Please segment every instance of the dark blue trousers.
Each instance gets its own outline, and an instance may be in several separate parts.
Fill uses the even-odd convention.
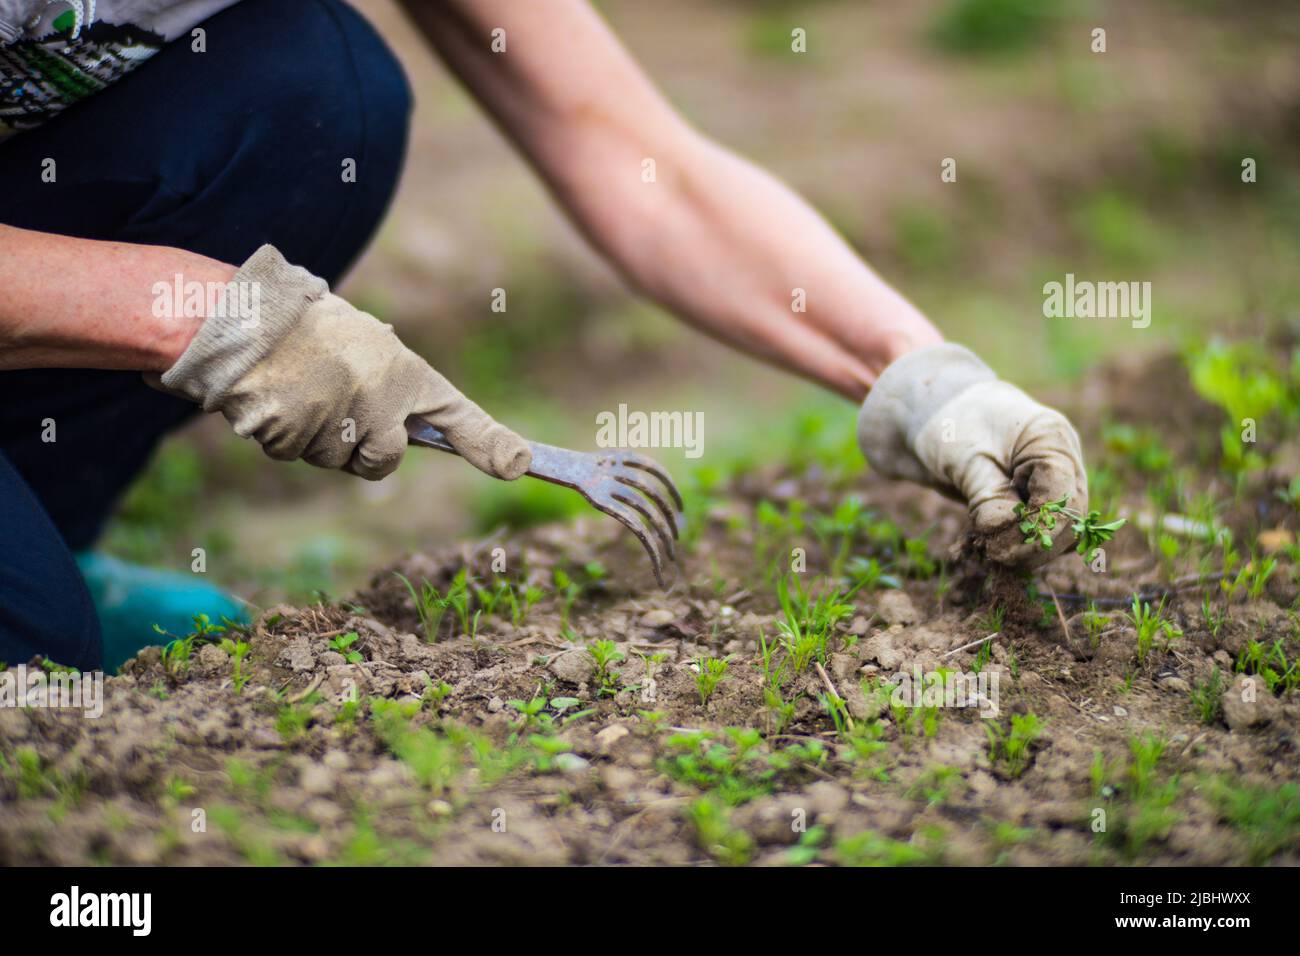
[[[206,52],[193,52],[185,35],[117,83],[64,111],[42,127],[0,141],[0,224],[69,236],[178,247],[239,265],[262,243],[273,243],[285,257],[334,283],[362,251],[381,220],[398,179],[406,144],[411,95],[399,63],[368,23],[342,0],[243,0],[205,22]],[[194,415],[197,407],[146,387],[138,373],[67,369],[0,372],[0,661],[19,663],[37,653],[86,670],[100,665],[100,634],[93,608],[71,554],[94,543],[122,492],[144,465],[162,436]],[[57,180],[44,184],[40,173],[47,158],[56,159]],[[42,421],[53,418],[58,440],[42,442]],[[343,163],[355,160],[355,182],[344,182]],[[76,282],[76,276],[49,275],[49,283]]]

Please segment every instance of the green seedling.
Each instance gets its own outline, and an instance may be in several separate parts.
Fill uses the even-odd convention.
[[[898,729],[905,748],[909,748],[913,738],[922,735],[927,738],[933,738],[937,733],[942,717],[941,703],[927,704],[923,702],[924,695],[918,687],[914,689],[915,696],[923,700],[917,703],[896,702],[893,698],[893,685],[885,685],[878,692],[883,700],[888,691],[888,703],[891,715]],[[935,669],[936,679],[941,685],[946,686],[955,671],[943,667]]]
[[[1276,695],[1289,693],[1300,686],[1300,659],[1289,661],[1283,641],[1278,639],[1269,645],[1253,640],[1249,641],[1239,654],[1236,664],[1236,672],[1259,676],[1264,681],[1270,692]]]
[[[652,693],[646,689],[655,687],[655,676],[657,667],[668,659],[669,654],[665,651],[660,651],[648,654],[633,649],[632,653],[636,654],[642,661],[644,668],[644,677],[642,683],[636,687],[628,689],[637,690],[643,690],[643,700],[649,701],[653,699]]]
[[[1112,802],[1106,820],[1106,829],[1098,831],[1101,839],[1116,844],[1130,859],[1138,856],[1152,840],[1164,838],[1182,816],[1172,808],[1181,791],[1177,776],[1162,781],[1158,774],[1158,766],[1168,743],[1151,732],[1143,736],[1129,739],[1129,759],[1116,766],[1106,762],[1100,751],[1096,752],[1090,773],[1095,797]]]
[[[831,718],[843,748],[841,755],[854,763],[860,775],[870,777],[883,782],[888,779],[888,772],[874,761],[875,756],[889,747],[883,740],[884,730],[878,717],[864,720],[855,720],[850,716],[846,702],[837,696],[828,693],[822,695],[821,701]],[[879,691],[874,684],[863,683],[863,692],[870,697]]]
[[[1009,821],[1000,820],[988,825],[990,839],[999,852],[992,865],[997,866],[1007,865],[1011,850],[1015,847],[1032,841],[1036,832],[1031,828],[1017,826]]]
[[[194,637],[187,637],[173,640],[163,646],[161,653],[161,662],[165,673],[174,683],[182,680],[189,672],[194,644]]]
[[[821,767],[828,758],[828,751],[820,740],[813,739],[805,742],[798,742],[772,752],[767,758],[768,764],[778,775],[795,773],[804,768]]]
[[[1033,745],[1042,734],[1045,724],[1043,719],[1031,712],[1023,715],[1012,715],[1009,732],[1005,731],[994,721],[986,720],[984,724],[990,747],[988,755],[990,762],[996,764],[1000,757],[1006,761],[1008,775],[1013,778],[1021,776],[1028,767]]]
[[[788,850],[786,856],[786,864],[792,866],[806,866],[817,862],[823,845],[828,837],[829,833],[825,826],[815,825],[802,833],[796,845]]]
[[[1220,585],[1229,602],[1234,601],[1240,591],[1244,590],[1250,599],[1257,599],[1262,596],[1269,580],[1278,568],[1277,557],[1270,557],[1264,560],[1254,556],[1237,570],[1235,574],[1230,573],[1235,566],[1237,557],[1234,551],[1231,555],[1233,561],[1230,565],[1228,552],[1226,548],[1223,572]]]
[[[830,589],[814,599],[808,593],[797,575],[782,576],[777,579],[777,594],[783,617],[778,623],[782,646],[796,674],[803,674],[815,659],[825,665],[828,657],[828,644],[838,624],[854,614],[854,606],[848,601],[861,586],[860,582],[844,594]],[[792,579],[794,584],[793,590],[788,585]]]
[[[7,778],[13,783],[20,799],[50,798],[54,801],[48,812],[52,821],[56,823],[61,821],[69,809],[79,805],[88,787],[89,779],[79,763],[74,764],[71,770],[63,773],[43,759],[35,749],[26,746],[15,749],[12,764],[0,752],[0,776]]]
[[[1229,778],[1220,778],[1210,790],[1210,795],[1223,819],[1246,838],[1249,848],[1249,863],[1254,866],[1266,865],[1276,856],[1300,845],[1300,785],[1290,782],[1275,786],[1244,786]]]
[[[1090,511],[1085,515],[1067,507],[1068,495],[1056,501],[1047,502],[1033,510],[1023,503],[1018,503],[1013,511],[1020,520],[1019,529],[1025,536],[1024,543],[1037,541],[1044,550],[1050,550],[1053,545],[1053,533],[1061,519],[1065,518],[1071,520],[1071,529],[1076,537],[1076,550],[1087,562],[1091,562],[1100,546],[1111,540],[1116,532],[1126,524],[1126,518],[1102,523],[1100,511]]]
[[[730,809],[719,801],[705,795],[689,804],[686,811],[687,817],[694,827],[700,848],[719,864],[726,866],[742,866],[749,862],[755,850],[754,841],[746,832],[730,823]]]
[[[444,681],[440,681],[435,685],[431,679],[426,677],[426,686],[421,698],[421,706],[429,706],[434,712],[438,711],[445,700],[449,697],[453,690],[452,686]]]
[[[581,702],[578,698],[568,697],[556,697],[551,699],[550,705],[563,727],[595,712],[595,707],[582,710],[577,710],[572,713],[565,712],[580,706]]]
[[[637,710],[637,716],[649,730],[651,734],[658,734],[663,728],[667,720],[667,715],[661,711]]]
[[[219,646],[233,659],[232,681],[236,694],[240,694],[253,675],[244,673],[243,664],[251,648],[250,644],[244,641],[227,638],[223,638]]]
[[[445,737],[463,756],[464,760],[478,771],[478,782],[485,785],[491,785],[529,761],[531,755],[527,748],[515,746],[497,747],[488,736],[451,721],[445,720],[439,723],[439,730]]]
[[[456,574],[448,588],[445,599],[450,608],[455,614],[460,626],[460,633],[472,637],[476,635],[477,617],[472,615],[473,595],[468,580],[468,569],[462,567]]]
[[[539,695],[528,701],[517,699],[508,701],[507,705],[521,713],[521,719],[515,728],[516,734],[529,730],[534,730],[541,734],[551,734],[562,728],[595,712],[594,707],[568,714],[566,712],[581,705],[580,699],[569,697],[556,697],[549,700]],[[547,708],[554,712],[548,714]]]
[[[1110,623],[1110,619],[1108,615],[1098,610],[1096,603],[1090,601],[1088,607],[1083,616],[1084,629],[1090,645],[1094,650],[1099,647],[1102,634]]]
[[[903,586],[901,579],[896,575],[886,573],[880,562],[874,557],[855,555],[847,561],[846,572],[849,579],[857,583],[859,589],[870,592],[880,588],[899,589]]]
[[[272,790],[279,767],[278,763],[272,763],[260,769],[241,759],[232,757],[226,763],[226,773],[230,782],[232,792],[246,799],[260,807],[265,806]]]
[[[443,618],[451,606],[450,600],[428,581],[424,581],[418,591],[409,579],[399,573],[393,572],[403,582],[412,598],[426,643],[436,643]]]
[[[491,587],[475,587],[474,592],[475,600],[482,612],[490,617],[496,615],[499,608],[504,608],[508,602],[508,598],[514,592],[510,582],[502,578],[497,578]]]
[[[772,792],[779,778],[797,775],[804,767],[822,762],[825,756],[823,748],[789,747],[772,754],[764,754],[762,735],[756,728],[725,728],[725,740],[708,731],[692,731],[673,734],[662,741],[667,754],[658,762],[659,769],[673,779],[713,794],[729,805],[736,806]]]
[[[784,513],[771,501],[763,500],[758,503],[753,512],[753,542],[755,567],[770,572],[774,557],[802,535],[806,528],[804,516],[805,503],[797,499],[789,503]]]
[[[1202,723],[1209,725],[1215,724],[1222,713],[1222,696],[1225,686],[1222,673],[1215,667],[1208,680],[1196,683],[1190,695],[1191,701]]]
[[[1300,513],[1300,475],[1295,475],[1290,481],[1285,489],[1279,488],[1275,490],[1275,496]]]
[[[947,765],[938,764],[925,768],[903,795],[909,798],[923,797],[929,807],[944,804],[967,786],[960,769]]]
[[[581,758],[571,752],[571,746],[565,739],[549,734],[534,733],[528,737],[526,751],[536,770],[541,773],[551,773],[582,767]]]
[[[358,635],[355,631],[347,634],[336,636],[330,640],[329,645],[331,649],[343,655],[349,664],[358,664],[365,659],[359,651],[349,649],[358,639]]]
[[[412,719],[421,706],[418,702],[402,702],[374,698],[371,702],[371,718],[378,736],[390,752],[408,766],[416,780],[435,796],[440,796],[454,786],[466,769],[460,747],[447,736],[427,726],[417,726]]]
[[[625,654],[617,648],[615,642],[608,640],[599,640],[587,645],[586,649],[595,666],[594,678],[598,688],[598,694],[612,695],[617,692],[617,677],[611,670],[612,665],[625,659]]]
[[[544,713],[547,703],[545,696],[537,696],[528,701],[520,699],[512,699],[506,702],[508,706],[520,713],[521,719],[515,728],[518,733],[531,729],[542,721],[540,720],[548,715]]]
[[[1005,605],[997,604],[984,613],[979,620],[979,630],[986,634],[997,634],[1001,632],[1004,625],[1006,610]]]
[[[173,682],[178,682],[188,675],[194,648],[199,644],[218,642],[223,634],[234,625],[224,618],[221,624],[214,624],[207,614],[193,615],[194,628],[188,636],[180,637],[172,634],[158,624],[152,626],[155,633],[170,639],[162,646],[161,661],[164,671]]]
[[[286,866],[287,862],[281,853],[274,847],[265,833],[250,824],[247,816],[240,810],[230,806],[214,806],[209,815],[212,821],[238,853],[252,865],[269,867]]]
[[[41,658],[38,663],[42,670],[52,674],[80,674],[79,670],[72,666],[60,664],[47,658]]]
[[[553,577],[556,589],[560,599],[560,614],[561,630],[567,633],[570,629],[570,617],[572,609],[581,592],[581,586],[569,576],[563,569],[556,567],[553,572]]]
[[[809,523],[823,553],[827,556],[829,575],[832,579],[839,579],[856,537],[864,528],[872,514],[866,510],[861,498],[856,495],[850,495],[841,501],[830,515],[812,514]]]
[[[197,793],[197,788],[187,782],[177,774],[171,774],[167,779],[164,786],[165,797],[174,805],[179,804],[193,796]]]
[[[837,860],[841,865],[859,867],[888,867],[933,865],[939,862],[941,855],[937,848],[942,845],[943,835],[937,828],[929,827],[921,835],[927,838],[924,842],[901,842],[882,835],[874,831],[865,830],[841,839],[836,843],[834,852]]]
[[[524,623],[531,608],[542,598],[544,593],[541,588],[521,583],[510,588],[506,593],[506,599],[510,608],[510,616],[512,625],[517,629]]]
[[[920,580],[928,580],[934,577],[941,569],[941,565],[930,556],[927,542],[921,538],[906,538],[903,544],[903,554],[900,562],[902,569],[907,576]]]
[[[760,630],[759,640],[761,653],[757,665],[762,672],[764,701],[767,709],[769,734],[781,733],[793,716],[796,702],[786,700],[784,694],[784,685],[786,681],[786,668],[789,662],[788,656],[782,658],[779,664],[775,661],[776,644],[768,644],[764,630]]]
[[[277,715],[276,729],[285,743],[291,744],[301,739],[312,722],[315,708],[324,699],[318,692],[314,692],[301,702],[284,706]]]
[[[1180,550],[1180,544],[1177,538],[1168,533],[1161,533],[1155,537],[1156,550],[1160,557],[1164,568],[1165,574],[1170,577],[1174,575]]]
[[[339,707],[334,716],[334,724],[342,735],[349,736],[356,731],[357,720],[360,712],[360,702],[355,699],[345,699]]]
[[[1226,605],[1222,610],[1215,608],[1209,592],[1206,592],[1203,596],[1201,608],[1202,617],[1206,627],[1216,639],[1230,616]]]
[[[1143,475],[1164,475],[1174,466],[1174,456],[1152,428],[1139,428],[1126,424],[1110,424],[1102,428],[1102,439],[1108,452],[1122,459],[1128,468]]]
[[[199,614],[193,616],[195,627],[190,637],[202,640],[211,640],[217,636],[227,632],[230,622],[223,620],[223,624],[216,624],[212,622],[207,614]]]
[[[1179,627],[1163,616],[1168,595],[1163,596],[1158,606],[1153,610],[1149,602],[1143,602],[1136,593],[1133,597],[1131,609],[1128,616],[1137,633],[1137,657],[1139,664],[1145,663],[1157,636],[1163,634],[1165,638],[1164,649],[1167,651],[1172,641],[1180,638],[1184,635]]]
[[[725,677],[729,666],[729,658],[720,659],[711,657],[702,656],[694,662],[696,667],[695,682],[700,695],[701,706],[706,707],[709,700]]]

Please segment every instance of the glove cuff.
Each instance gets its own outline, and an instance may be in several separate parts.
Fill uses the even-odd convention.
[[[968,388],[979,383],[998,380],[992,369],[970,350],[954,343],[945,343],[909,352],[889,365],[883,372],[863,403],[858,422],[858,440],[862,451],[873,468],[889,477],[906,479],[929,484],[933,479],[915,454],[915,440],[920,431],[939,409]]]
[[[328,292],[328,284],[305,269],[288,263],[276,248],[268,244],[260,247],[239,269],[226,288],[216,313],[207,318],[177,362],[161,376],[162,386],[201,402],[209,409],[245,375],[268,355],[297,323],[309,306]]]

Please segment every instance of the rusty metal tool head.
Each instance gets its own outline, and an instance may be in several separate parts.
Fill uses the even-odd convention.
[[[666,469],[652,459],[629,451],[585,453],[530,441],[532,461],[526,475],[576,490],[595,508],[621,522],[637,537],[649,555],[656,579],[662,589],[666,587],[664,572],[668,561],[676,561],[675,541],[678,536],[678,516],[685,506]],[[410,444],[458,454],[442,432],[418,416],[412,415],[405,422]]]

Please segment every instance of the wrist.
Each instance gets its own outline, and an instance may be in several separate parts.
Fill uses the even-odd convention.
[[[205,403],[218,399],[265,358],[289,333],[309,307],[328,293],[327,283],[301,267],[290,265],[273,246],[263,245],[219,288],[206,317],[197,330],[189,331],[188,342],[174,363],[167,367],[161,379],[163,386]]]
[[[907,355],[921,349],[944,344],[945,340],[940,332],[923,317],[914,321],[887,329],[881,333],[879,347],[872,363],[876,381],[890,365]]]
[[[221,302],[226,288],[236,274],[238,267],[175,249],[175,257],[155,271],[159,277],[151,286],[151,311],[136,345],[144,352],[145,371],[161,373],[172,367],[188,347],[207,318],[211,302]]]

